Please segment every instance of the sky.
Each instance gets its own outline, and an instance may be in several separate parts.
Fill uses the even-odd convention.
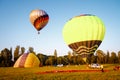
[[[58,56],[60,56],[67,55],[68,51],[72,51],[67,45],[64,41],[63,38],[62,31],[65,24],[69,19],[75,16],[77,16],[81,14],[93,14],[101,18],[105,25],[106,29],[106,31],[104,39],[102,43],[98,49],[100,49],[104,51],[105,52],[109,51],[111,52],[113,51],[117,53],[119,50],[120,52],[120,9],[119,11],[120,5],[120,0],[0,0],[0,51],[4,49],[4,48],[8,48],[12,47],[14,52],[15,47],[18,45],[20,45],[20,47],[26,47],[26,53],[29,47],[33,47],[35,52],[38,53],[42,53],[46,55],[53,55],[56,48]],[[29,17],[30,12],[35,9],[40,9],[45,10],[48,14],[50,19],[49,20],[48,24],[41,30],[39,35],[38,36],[37,31],[30,22]]]

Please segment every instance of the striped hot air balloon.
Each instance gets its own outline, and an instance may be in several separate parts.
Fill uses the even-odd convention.
[[[63,29],[63,36],[64,40],[72,50],[76,52],[76,53],[81,55],[84,54],[82,55],[89,54],[93,54],[100,45],[104,37],[105,31],[105,27],[101,19],[94,15],[90,14],[84,14],[82,15],[73,17],[73,18],[68,21],[65,25]]]
[[[49,20],[49,17],[47,13],[43,10],[35,9],[37,10],[32,10],[30,14],[30,21],[37,31],[39,31],[46,26]]]
[[[25,53],[23,54],[18,58],[13,67],[24,67],[22,68],[27,67],[39,67],[40,62],[36,55],[32,53]]]

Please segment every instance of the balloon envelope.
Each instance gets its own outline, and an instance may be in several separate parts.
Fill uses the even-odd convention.
[[[39,67],[40,62],[36,55],[32,53],[25,53],[23,54],[18,58],[13,67]]]
[[[30,21],[37,31],[39,31],[44,27],[46,26],[49,20],[49,17],[47,13],[43,10],[35,9],[37,10],[32,10],[30,14]]]
[[[101,19],[94,15],[88,14],[84,14],[82,15],[73,17],[73,18],[68,21],[65,25],[63,29],[63,36],[64,40],[69,47],[74,51],[77,53],[82,55],[83,54],[93,54],[99,46],[101,43],[104,37],[105,31],[105,27]]]

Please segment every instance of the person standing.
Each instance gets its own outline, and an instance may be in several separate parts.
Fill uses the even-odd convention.
[[[103,65],[101,65],[101,71],[104,72]]]

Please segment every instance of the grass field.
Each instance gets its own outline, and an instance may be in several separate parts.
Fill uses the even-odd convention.
[[[83,65],[75,66],[77,65],[71,66],[58,67],[48,66],[36,68],[21,68],[5,67],[7,68],[3,67],[0,67],[0,80],[120,80],[120,70],[116,71],[113,70],[114,66],[116,65],[114,64],[104,64],[104,70],[107,70],[107,72],[102,72],[100,71],[96,72],[92,71],[94,72],[89,72],[89,71],[90,70],[97,70],[95,69],[88,69],[86,66],[87,65]],[[65,71],[70,70],[88,70],[88,71],[80,72],[61,72],[63,73],[59,72],[51,73],[43,74],[39,74],[39,73],[47,71],[61,71],[61,70]]]

